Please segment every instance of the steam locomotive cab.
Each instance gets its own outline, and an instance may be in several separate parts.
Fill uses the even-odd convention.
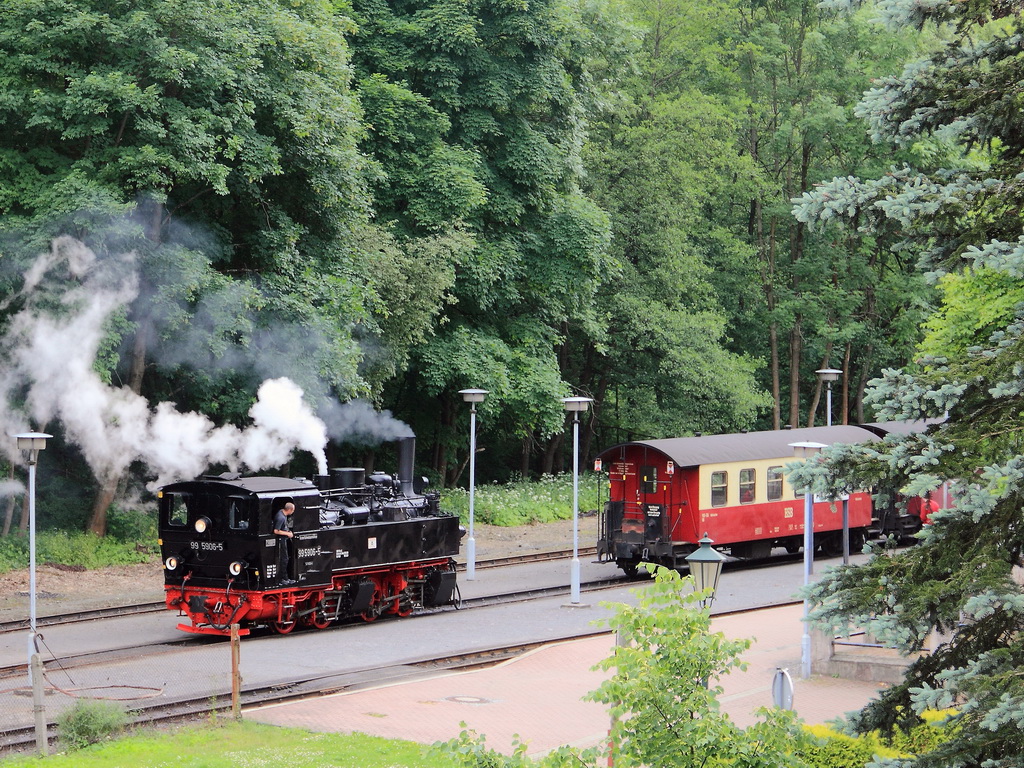
[[[230,581],[233,589],[268,589],[289,577],[280,570],[281,555],[279,548],[287,544],[272,533],[274,512],[288,502],[296,504],[291,523],[295,531],[316,531],[319,527],[320,494],[315,487],[297,481],[280,478],[240,478],[225,475],[218,478],[176,484],[163,488],[159,494],[161,549],[164,560],[166,584],[181,584],[187,575],[190,586],[222,587]],[[309,576],[314,577],[318,569],[310,568]]]
[[[363,469],[337,469],[310,482],[285,478],[224,475],[168,485],[159,492],[160,547],[164,563],[166,604],[190,620],[178,626],[186,632],[227,635],[231,625],[268,625],[282,634],[302,625],[321,628],[340,618],[359,617],[369,621],[386,614],[407,615],[415,609],[457,603],[455,560],[463,532],[457,517],[440,511],[437,494],[427,493],[405,472],[397,478],[379,472],[365,478]],[[290,501],[296,507],[289,520],[292,538],[274,535],[274,513]]]

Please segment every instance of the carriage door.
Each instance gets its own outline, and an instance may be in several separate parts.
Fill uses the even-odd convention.
[[[642,506],[645,518],[645,541],[660,540],[662,536],[664,514],[665,508],[664,504],[652,503],[658,500],[652,497],[658,493],[657,466],[641,466],[640,491],[644,499]]]

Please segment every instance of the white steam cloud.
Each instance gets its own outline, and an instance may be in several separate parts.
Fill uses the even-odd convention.
[[[258,390],[258,399],[250,411],[252,426],[242,429],[230,425],[218,426],[201,413],[180,413],[172,403],[163,402],[153,406],[129,389],[105,384],[93,367],[110,318],[136,298],[139,284],[132,254],[100,259],[82,243],[68,236],[55,239],[49,253],[42,254],[25,274],[22,290],[0,303],[5,310],[21,302],[0,340],[0,427],[7,435],[33,428],[44,429],[58,421],[67,439],[77,445],[100,481],[116,480],[135,460],[143,462],[155,478],[154,486],[197,476],[215,464],[227,465],[230,469],[256,471],[285,464],[296,448],[314,455],[321,473],[328,471],[325,453],[328,429],[303,400],[303,390],[287,378],[267,379]],[[16,460],[14,440],[0,441],[1,449]]]

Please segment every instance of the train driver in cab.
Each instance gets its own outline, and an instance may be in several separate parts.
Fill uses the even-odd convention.
[[[273,533],[279,537],[280,565],[280,571],[282,578],[281,585],[294,584],[294,580],[290,578],[290,540],[295,536],[290,527],[291,523],[290,518],[294,512],[296,506],[291,502],[287,502],[283,507],[275,513],[273,524]]]

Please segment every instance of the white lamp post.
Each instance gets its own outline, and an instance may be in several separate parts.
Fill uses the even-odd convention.
[[[573,556],[571,568],[571,603],[574,607],[580,604],[580,564],[578,556],[578,478],[579,458],[578,453],[579,431],[579,414],[586,411],[593,399],[585,397],[567,397],[561,399],[565,410],[573,414]]]
[[[702,607],[710,604],[714,600],[724,563],[725,557],[711,546],[713,542],[706,532],[703,538],[699,540],[700,547],[685,558],[689,566],[689,572],[694,581],[694,590],[699,593],[710,589],[710,595],[706,598],[701,600]]]
[[[809,488],[804,491],[804,589],[810,584],[810,577],[813,571],[814,536],[813,494]],[[801,647],[801,676],[805,679],[811,677],[811,640],[807,620],[810,608],[809,599],[805,597],[804,602],[804,610],[803,631]],[[828,446],[822,443],[814,442],[799,442],[789,444],[794,450],[794,457],[807,460]]]
[[[36,648],[37,627],[36,614],[36,555],[35,532],[35,471],[39,452],[46,448],[46,440],[53,436],[43,433],[34,432],[15,435],[19,450],[28,451],[29,477],[28,499],[29,507],[30,583],[30,629],[28,641],[28,662],[29,678],[32,685],[37,749],[42,755],[46,755],[48,750],[45,716],[42,697],[42,681],[37,673],[38,659]]]
[[[843,373],[840,369],[826,368],[815,371],[819,379],[826,384],[826,400],[827,404],[826,421],[827,426],[832,426],[832,383],[838,380]],[[842,526],[843,560],[844,565],[849,564],[849,505],[848,498],[844,498],[842,504]]]
[[[460,391],[464,401],[470,403],[471,424],[470,429],[469,484],[469,534],[467,542],[467,580],[475,580],[475,564],[476,558],[474,528],[475,461],[476,445],[476,404],[482,402],[489,392],[481,389],[465,389]]]
[[[838,380],[844,371],[838,369],[827,368],[820,369],[815,372],[821,382],[826,383],[826,426],[832,426],[832,383]]]

